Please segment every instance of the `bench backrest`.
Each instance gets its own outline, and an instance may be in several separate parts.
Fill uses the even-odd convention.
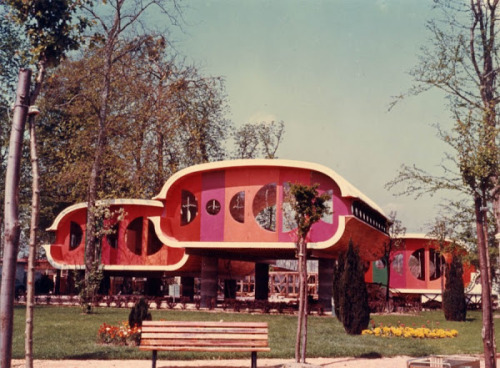
[[[268,325],[264,322],[206,322],[184,321],[143,321],[142,327],[140,348],[144,350],[199,351],[269,351],[268,342]]]

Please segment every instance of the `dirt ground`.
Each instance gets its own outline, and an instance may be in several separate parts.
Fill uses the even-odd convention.
[[[397,356],[399,357],[367,359],[345,357],[343,358],[313,358],[306,360],[311,365],[323,368],[406,368],[408,359],[415,359],[405,356]],[[151,360],[60,360],[56,361],[42,360],[35,360],[34,365],[35,368],[151,368]],[[157,368],[184,368],[188,367],[197,368],[220,368],[218,367],[246,368],[250,367],[250,358],[246,360],[180,361],[172,361],[158,360],[157,364]],[[288,360],[276,359],[258,359],[257,364],[259,368],[281,368],[284,364],[293,362],[293,359]],[[24,360],[13,360],[12,364],[12,368],[21,368],[25,366]],[[484,360],[479,357],[463,356],[461,358],[481,359],[481,368],[484,368]]]

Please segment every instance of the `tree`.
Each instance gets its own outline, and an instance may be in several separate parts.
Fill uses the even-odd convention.
[[[435,2],[443,17],[442,21],[432,20],[427,25],[433,36],[432,47],[424,48],[420,63],[411,73],[417,84],[409,91],[408,95],[415,95],[434,88],[444,91],[448,99],[451,112],[455,121],[453,128],[448,134],[440,131],[442,139],[456,152],[454,156],[447,156],[460,174],[450,177],[454,170],[445,167],[445,175],[440,177],[428,174],[424,171],[415,167],[403,166],[397,179],[391,182],[390,186],[400,183],[414,183],[404,191],[414,193],[433,192],[444,189],[456,190],[467,195],[474,210],[477,244],[481,277],[483,312],[483,332],[482,336],[486,368],[496,367],[496,346],[493,321],[488,230],[488,209],[491,209],[496,222],[497,241],[500,227],[500,194],[499,171],[500,148],[498,144],[498,124],[497,107],[500,100],[497,92],[498,50],[497,36],[498,0],[472,0],[468,3],[444,0]]]
[[[90,276],[94,271],[99,252],[96,247],[95,234],[95,221],[94,210],[96,201],[98,197],[98,184],[102,174],[102,165],[110,134],[109,127],[113,117],[110,113],[110,109],[113,99],[113,77],[121,60],[149,40],[148,35],[138,33],[140,27],[146,25],[142,21],[151,11],[155,11],[175,23],[179,14],[178,3],[174,0],[153,0],[146,2],[135,0],[130,1],[120,0],[111,0],[103,2],[100,7],[94,7],[92,2],[82,4],[84,11],[95,23],[96,31],[91,40],[91,45],[97,46],[96,50],[101,54],[98,59],[101,63],[95,74],[99,89],[98,103],[95,112],[97,124],[97,129],[93,143],[94,149],[88,184],[86,235],[85,240],[85,276],[86,284],[90,284]],[[135,30],[135,37],[122,49],[123,39],[126,35],[133,35]]]
[[[5,246],[2,283],[1,288],[2,300],[0,304],[0,311],[2,327],[0,350],[2,367],[9,368],[11,363],[12,345],[12,326],[14,274],[19,243],[18,202],[20,175],[20,158],[22,147],[24,126],[28,115],[28,107],[33,106],[38,98],[44,78],[47,66],[53,66],[58,64],[68,50],[76,50],[79,46],[79,33],[89,25],[83,17],[75,21],[75,13],[80,5],[80,1],[55,0],[46,2],[18,0],[6,0],[12,19],[20,24],[24,30],[31,47],[29,53],[32,59],[36,61],[38,70],[35,87],[30,92],[31,72],[21,71],[19,86],[9,148],[9,158],[5,186]],[[27,338],[26,349],[27,367],[32,367],[32,301],[28,301],[26,334]],[[32,224],[36,226],[32,230],[30,246],[36,246],[36,228],[38,213],[38,182],[33,185],[33,201]],[[36,170],[36,152],[34,152],[34,179],[38,178]],[[33,288],[32,280],[29,280],[28,287]],[[36,145],[34,140],[31,148],[35,149]],[[30,257],[30,261],[34,263],[34,257]],[[27,293],[33,295],[32,290]],[[23,92],[23,96],[18,95]]]
[[[364,278],[365,270],[363,264],[360,259],[358,252],[354,247],[351,239],[344,260],[343,274],[340,279],[339,310],[340,318],[346,332],[353,335],[357,334],[361,334],[362,330],[367,328],[370,318],[370,310],[368,302],[368,294]]]
[[[391,265],[394,258],[395,252],[403,247],[404,243],[403,238],[406,232],[406,228],[402,226],[401,221],[396,219],[396,212],[391,212],[389,216],[391,225],[389,229],[389,237],[388,241],[384,245],[384,252],[382,258],[386,268],[387,272],[386,288],[385,303],[386,304],[385,308],[388,313],[390,310],[390,291]]]
[[[443,309],[446,320],[453,321],[466,321],[467,308],[464,289],[463,278],[463,263],[462,258],[458,253],[453,253],[451,262],[446,264],[446,282],[445,289],[443,293]]]
[[[299,307],[295,351],[295,358],[297,363],[305,363],[306,358],[308,302],[307,297],[307,246],[309,233],[313,225],[321,219],[325,215],[331,213],[328,204],[330,197],[328,193],[319,194],[318,189],[319,185],[310,186],[298,183],[290,185],[287,197],[295,221],[297,234],[296,243],[296,250],[298,261],[299,287]]]
[[[266,122],[265,121],[258,123],[247,123],[233,133],[235,148],[233,155],[235,158],[244,159],[252,159],[258,157],[260,155],[267,159],[272,159],[277,158],[276,153],[284,137],[285,130],[283,121],[275,122],[276,121]]]
[[[5,183],[4,230],[4,248],[2,274],[0,293],[0,314],[2,328],[0,335],[0,367],[10,368],[12,355],[13,321],[13,309],[15,281],[15,272],[19,242],[19,207],[18,203],[19,193],[20,162],[24,128],[28,113],[31,71],[27,69],[20,71],[16,102],[12,126]]]

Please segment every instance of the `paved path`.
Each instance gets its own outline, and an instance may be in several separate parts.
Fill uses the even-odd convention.
[[[312,358],[307,360],[308,363],[314,365],[324,368],[403,368],[407,367],[407,361],[412,358],[405,356],[400,356],[389,358],[365,359],[347,357],[339,358]],[[34,365],[35,368],[151,368],[151,360],[61,360],[57,361],[39,360],[35,360]],[[184,368],[188,367],[205,368],[220,368],[224,367],[239,368],[248,368],[250,365],[250,358],[239,360],[205,360],[173,361],[169,362],[164,360],[157,361],[157,368]],[[281,368],[283,364],[293,362],[293,359],[258,359],[258,368]],[[24,368],[24,360],[13,360],[12,368]],[[481,359],[481,367],[484,368],[484,361]]]

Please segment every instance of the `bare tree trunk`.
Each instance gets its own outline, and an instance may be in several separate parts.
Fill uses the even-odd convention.
[[[304,257],[303,248],[302,244],[303,244],[302,240],[299,240],[298,266],[299,284],[299,302],[298,319],[296,335],[295,352],[295,359],[297,363],[300,362],[301,352],[300,346],[302,333],[303,321],[303,312],[302,314],[303,306],[302,296],[303,294],[303,286],[302,277],[303,273],[302,269],[303,265],[302,258]]]
[[[307,243],[305,239],[300,239],[299,242],[298,267],[299,283],[299,303],[298,318],[295,351],[295,358],[296,362],[305,363],[306,357],[307,331],[307,258],[306,251]]]
[[[37,246],[37,237],[39,213],[39,199],[40,195],[39,182],[39,173],[38,162],[37,145],[35,129],[34,115],[29,115],[30,141],[30,150],[32,169],[32,209],[31,216],[30,237],[28,263],[27,282],[26,313],[25,344],[25,354],[26,368],[33,368],[33,348],[34,292],[34,280]]]
[[[476,227],[478,242],[478,246],[481,281],[482,319],[483,319],[482,335],[485,363],[485,368],[496,368],[496,348],[493,319],[493,309],[491,295],[491,288],[490,265],[486,232],[485,212],[483,211],[482,200],[480,196],[476,195],[474,199],[476,222]]]
[[[28,264],[27,280],[26,309],[25,344],[25,350],[26,368],[33,368],[33,336],[34,314],[34,278],[37,247],[37,236],[39,217],[39,199],[40,195],[39,182],[39,173],[35,121],[36,114],[33,113],[28,116],[30,137],[30,151],[32,171],[32,198],[31,217]],[[30,96],[30,106],[34,105],[40,92],[45,75],[45,60],[43,57],[39,63],[39,69],[34,89]]]
[[[10,368],[12,356],[13,321],[13,310],[15,286],[15,276],[20,233],[19,218],[19,198],[20,164],[24,129],[28,112],[30,98],[29,94],[31,74],[30,69],[20,69],[12,128],[10,137],[9,152],[5,184],[5,223],[4,236],[5,236],[1,287],[0,294],[0,317],[1,321],[0,344],[0,367],[5,368]]]
[[[301,357],[300,362],[305,364],[306,360],[307,336],[307,328],[308,306],[307,267],[307,244],[304,238],[302,249],[303,253],[302,262],[302,272],[301,276],[302,288],[301,287],[302,293],[301,298],[302,306],[301,311],[302,317],[301,340]]]

